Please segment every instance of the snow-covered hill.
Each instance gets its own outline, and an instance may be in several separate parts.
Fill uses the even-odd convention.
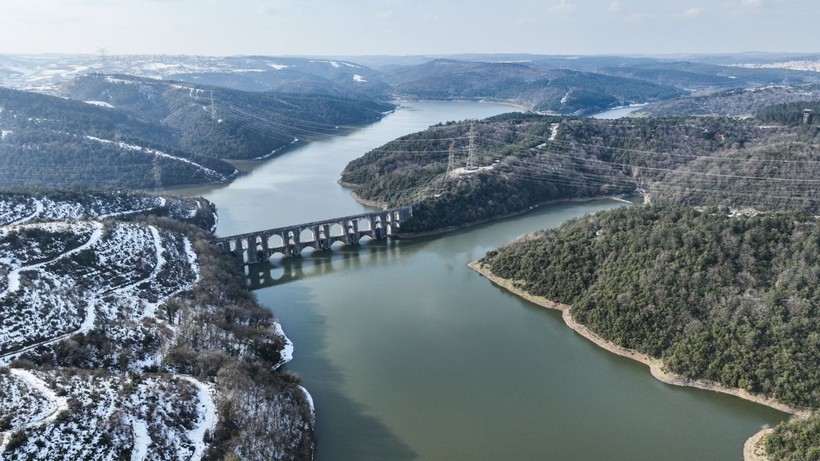
[[[127,193],[52,192],[47,194],[0,193],[0,226],[25,223],[35,220],[55,221],[60,220],[99,219],[122,219],[141,214],[164,216],[191,223],[210,231],[215,229],[217,219],[214,207],[206,200],[199,198],[166,197],[143,194]]]
[[[259,459],[289,459],[312,452],[313,413],[309,397],[295,378],[277,370],[291,357],[292,347],[279,325],[236,284],[231,258],[207,242],[208,234],[179,222],[154,218],[147,222],[111,220],[157,209],[190,218],[209,204],[185,199],[97,194],[76,202],[70,196],[0,196],[0,215],[6,224],[0,226],[0,459],[99,460],[201,460],[209,450],[242,456],[261,449]]]

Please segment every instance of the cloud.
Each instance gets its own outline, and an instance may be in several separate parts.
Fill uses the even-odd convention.
[[[574,3],[570,3],[566,0],[560,0],[560,3],[552,6],[551,9],[554,12],[560,14],[569,14],[573,12],[576,7]]]
[[[742,6],[749,8],[756,8],[761,6],[762,4],[762,0],[742,0],[741,2]]]
[[[618,0],[612,0],[607,9],[609,12],[613,13],[617,13],[621,11],[621,2]]]
[[[684,16],[688,18],[694,18],[698,17],[702,13],[702,9],[698,7],[694,7],[690,8],[684,12]]]

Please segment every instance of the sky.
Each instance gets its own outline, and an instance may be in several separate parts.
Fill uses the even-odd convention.
[[[0,0],[0,54],[63,53],[106,54],[270,55],[354,56],[359,55],[425,55],[471,53],[520,53],[574,55],[628,54],[633,55],[691,53],[775,52],[820,53],[820,32],[816,29],[820,14],[820,1],[816,0]]]

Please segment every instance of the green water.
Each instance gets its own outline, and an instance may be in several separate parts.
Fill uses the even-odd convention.
[[[295,344],[295,357],[287,369],[301,374],[315,401],[317,413],[317,460],[740,460],[745,439],[765,424],[777,424],[785,415],[767,408],[715,393],[664,385],[652,378],[646,367],[601,350],[566,327],[557,314],[516,298],[467,268],[466,264],[499,245],[536,230],[557,225],[573,217],[625,205],[611,200],[548,206],[522,216],[435,238],[382,242],[289,260],[267,272],[268,287],[255,291],[260,302],[272,309]],[[414,103],[372,126],[344,136],[325,139],[265,163],[227,187],[197,191],[216,203],[222,216],[218,233],[223,235],[352,214],[367,209],[351,200],[348,192],[335,183],[342,168],[350,160],[391,139],[441,121],[487,116],[510,109],[504,106],[468,103]]]

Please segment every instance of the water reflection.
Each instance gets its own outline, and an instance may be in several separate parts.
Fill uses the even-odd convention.
[[[404,242],[392,239],[363,241],[360,245],[351,245],[327,251],[319,251],[303,256],[280,258],[268,262],[248,265],[246,272],[246,282],[250,290],[258,290],[285,284],[313,277],[327,275],[338,270],[347,271],[358,268],[365,264],[383,264],[396,261],[399,257],[400,246],[412,244],[408,241]]]
[[[304,290],[295,285],[271,291],[262,291],[258,293],[261,301],[272,307],[278,318],[283,313],[286,332],[290,337],[299,337],[299,342],[311,346],[296,348],[294,361],[284,366],[287,370],[299,372],[293,365],[298,364],[310,370],[309,381],[304,383],[308,388],[319,411],[317,416],[316,429],[317,444],[316,459],[328,459],[336,461],[380,461],[386,459],[400,461],[418,459],[418,455],[390,428],[380,419],[374,416],[367,406],[351,398],[343,392],[348,376],[328,356],[328,318],[316,309],[311,297],[306,298]],[[369,252],[372,248],[350,251],[350,255],[329,255],[321,259],[331,265],[344,259],[350,261],[359,259],[355,253]],[[304,263],[313,264],[308,258],[292,259],[295,267]],[[335,421],[343,421],[343,428],[338,427]],[[298,318],[291,317],[288,313],[298,313]],[[341,269],[341,264],[335,267]]]

